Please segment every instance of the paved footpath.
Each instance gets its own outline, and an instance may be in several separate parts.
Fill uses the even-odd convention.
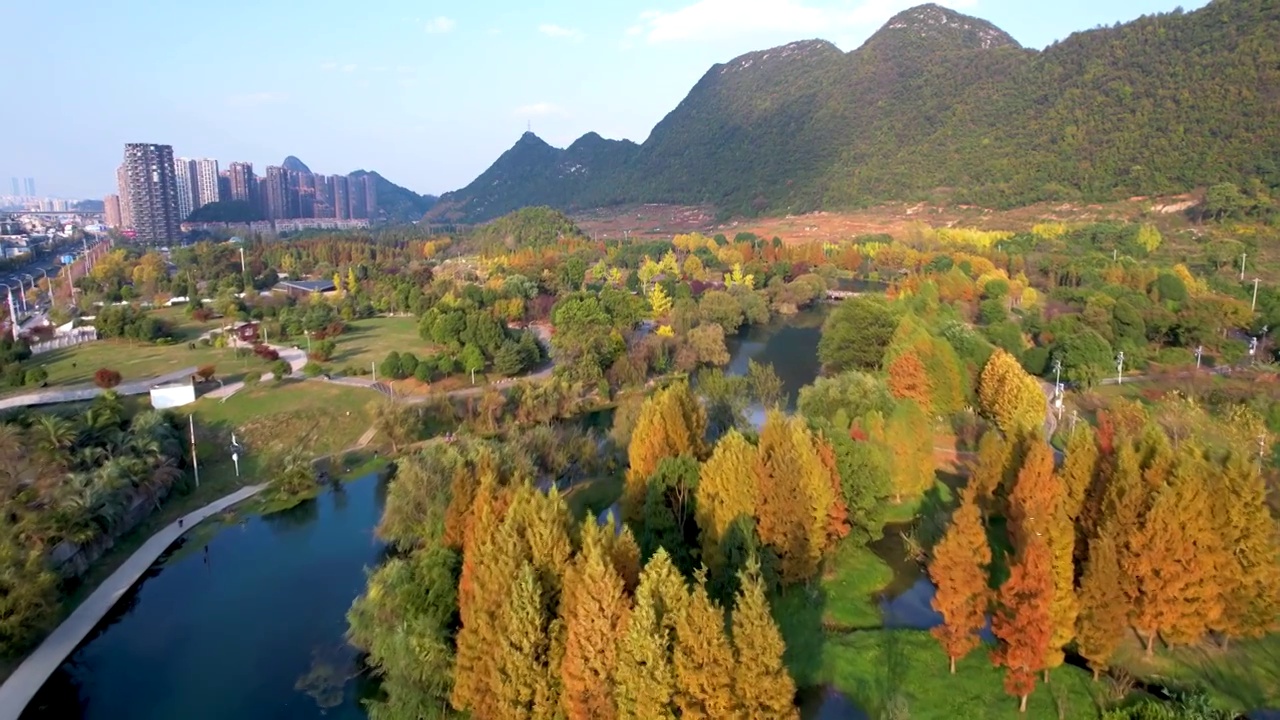
[[[263,484],[243,488],[184,516],[181,529],[176,521],[155,534],[89,596],[13,673],[0,688],[0,720],[17,720],[27,705],[51,675],[89,634],[114,605],[179,537],[203,520],[255,495],[267,486]]]

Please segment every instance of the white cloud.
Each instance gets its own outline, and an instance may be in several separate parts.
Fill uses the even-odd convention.
[[[425,23],[424,30],[430,34],[441,34],[451,32],[456,26],[456,22],[448,17],[442,16],[438,16]]]
[[[351,73],[355,71],[359,67],[355,64],[346,64],[341,67],[341,70],[345,73]]]
[[[277,92],[262,91],[257,92],[235,95],[228,97],[226,101],[228,106],[237,107],[252,107],[281,102],[288,98],[286,94]]]
[[[575,41],[579,41],[584,38],[584,34],[579,30],[550,23],[545,23],[538,26],[538,31],[543,34],[550,37],[567,39]]]
[[[818,0],[699,0],[674,11],[651,10],[641,13],[638,25],[627,28],[625,37],[644,36],[649,43],[697,40],[704,41],[765,34],[786,35],[796,39],[804,37],[824,37],[838,42],[884,22],[896,13],[918,4],[918,0],[839,0],[825,3]],[[938,0],[939,4],[953,8],[969,8],[976,4],[978,0]]]
[[[514,113],[517,117],[529,118],[554,116],[567,117],[568,113],[564,109],[557,105],[549,102],[541,101],[517,107]]]
[[[332,71],[337,69],[338,65],[336,62],[329,61],[323,63],[319,66],[322,71]]]

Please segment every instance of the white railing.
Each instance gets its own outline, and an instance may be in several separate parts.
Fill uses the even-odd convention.
[[[73,329],[68,332],[59,334],[49,340],[32,344],[30,348],[33,355],[38,355],[52,350],[66,348],[80,344],[97,340],[98,336],[96,327],[87,326]]]

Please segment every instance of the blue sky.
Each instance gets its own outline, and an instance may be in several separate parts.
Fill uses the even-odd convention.
[[[640,142],[710,66],[746,52],[817,36],[853,50],[893,14],[919,0],[642,0],[638,2],[365,0],[3,0],[0,26],[22,29],[6,35],[0,77],[23,91],[9,94],[0,128],[0,193],[9,191],[9,176],[35,177],[39,194],[95,198],[112,191],[123,142],[167,142],[178,155],[252,161],[258,172],[294,153],[317,172],[334,173],[370,168],[415,191],[436,194],[468,184],[527,128],[558,147],[589,131]],[[994,22],[1026,46],[1042,47],[1071,33],[1156,12],[1201,7],[1206,0],[950,0],[939,3]]]

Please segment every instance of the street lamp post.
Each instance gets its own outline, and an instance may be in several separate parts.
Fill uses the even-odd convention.
[[[1258,289],[1260,279],[1256,277],[1253,281],[1254,286],[1252,298],[1251,308],[1251,312],[1256,310],[1256,305]]]
[[[1117,384],[1123,384],[1123,378],[1124,352],[1122,351],[1118,353],[1116,360],[1118,376],[1117,374]]]
[[[1200,370],[1203,352],[1203,345],[1197,347],[1195,351],[1196,363],[1196,367],[1197,371]]]
[[[1057,413],[1059,421],[1061,419],[1064,403],[1064,389],[1061,380],[1062,361],[1060,357],[1054,360],[1055,380],[1054,407]]]
[[[19,328],[18,325],[17,316],[14,307],[12,289],[7,283],[0,283],[8,290],[8,296],[7,300],[11,326],[12,339],[16,342],[18,339]]]

